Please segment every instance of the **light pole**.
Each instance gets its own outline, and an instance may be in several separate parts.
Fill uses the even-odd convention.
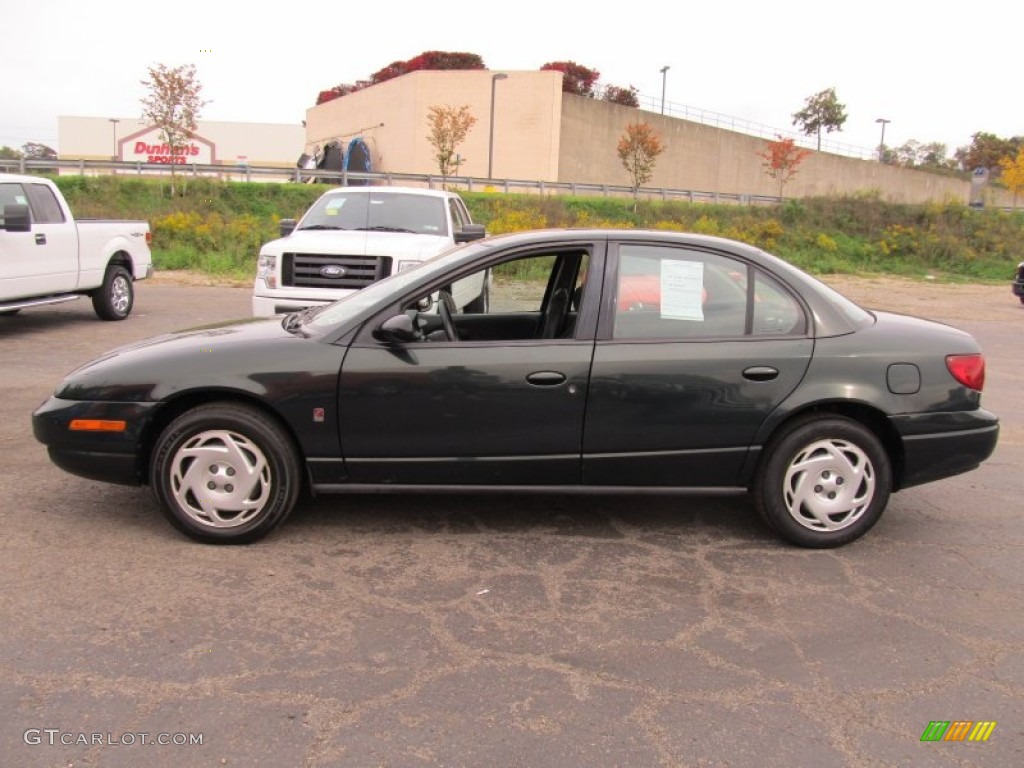
[[[489,150],[488,151],[488,179],[493,178],[493,159],[494,137],[495,109],[496,84],[498,80],[503,80],[508,78],[507,74],[503,73],[497,73],[492,75],[491,90],[490,115]]]
[[[884,118],[877,118],[875,122],[881,124],[881,136],[879,148],[879,162],[883,162],[883,155],[885,146],[884,141],[886,124],[890,123],[891,120]]]
[[[118,160],[117,141],[117,125],[121,120],[109,117],[108,121],[112,123],[113,135],[113,151],[112,160],[116,162]],[[116,168],[111,171],[116,175]]]
[[[662,74],[663,84],[661,102],[661,114],[664,115],[665,107],[665,100],[666,86],[667,72],[671,66],[666,65],[660,69],[660,73]]]

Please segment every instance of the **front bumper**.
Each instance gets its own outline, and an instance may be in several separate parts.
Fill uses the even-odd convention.
[[[1024,279],[1020,279],[1014,281],[1011,286],[1013,294],[1019,297],[1024,298]]]
[[[317,300],[296,298],[259,296],[254,295],[252,301],[253,317],[270,317],[302,310],[311,306],[323,306],[331,303],[341,297],[336,297],[329,300]]]
[[[311,306],[321,306],[332,303],[352,293],[356,292],[356,288],[326,288],[279,286],[275,288],[269,287],[264,279],[258,277],[254,280],[252,303],[253,315],[259,317],[267,317],[299,311]]]
[[[143,435],[159,403],[74,401],[51,397],[37,408],[32,415],[33,432],[37,440],[46,445],[51,459],[57,466],[68,472],[85,478],[126,485],[138,485],[146,482],[146,462],[141,448]],[[127,427],[121,432],[74,431],[69,428],[72,421],[78,419],[124,421]]]
[[[893,418],[893,422],[902,439],[903,449],[903,466],[900,474],[899,489],[905,488],[960,474],[975,469],[993,453],[998,441],[999,426],[997,416],[983,409],[972,411],[924,414],[917,414]]]

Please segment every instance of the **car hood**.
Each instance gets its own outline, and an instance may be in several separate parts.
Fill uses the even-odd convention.
[[[270,254],[295,253],[326,255],[352,255],[389,256],[397,259],[406,258],[425,259],[446,249],[452,244],[449,238],[439,235],[352,230],[339,231],[323,230],[297,230],[287,237],[276,240],[264,245],[261,251]]]
[[[195,387],[236,387],[239,381],[251,381],[261,375],[279,375],[290,370],[302,370],[297,361],[309,357],[312,345],[322,350],[332,348],[311,338],[284,330],[281,318],[255,319],[203,326],[165,334],[117,348],[85,364],[68,375],[54,393],[63,399],[132,402],[152,402],[163,399],[175,392]]]

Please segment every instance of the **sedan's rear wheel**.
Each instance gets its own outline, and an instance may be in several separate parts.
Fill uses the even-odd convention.
[[[892,484],[891,464],[884,447],[872,432],[855,421],[836,416],[812,418],[798,422],[768,445],[754,487],[755,504],[764,521],[785,539],[800,546],[816,548],[838,547],[863,536],[879,519],[887,503]]]
[[[151,484],[165,515],[172,524],[192,538],[209,543],[246,543],[262,538],[286,518],[296,503],[301,477],[298,458],[289,437],[273,419],[250,406],[228,403],[216,403],[198,407],[181,415],[166,428],[156,443],[150,473]]]

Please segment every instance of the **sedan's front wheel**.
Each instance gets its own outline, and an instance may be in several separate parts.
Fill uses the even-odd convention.
[[[284,521],[296,503],[301,480],[299,461],[289,437],[275,421],[255,408],[236,403],[215,403],[197,407],[176,418],[162,433],[155,446],[150,472],[151,485],[165,515],[172,524],[190,537],[203,542],[233,544],[248,543],[263,537]]]
[[[886,451],[876,436],[860,423],[838,416],[812,418],[798,422],[768,445],[754,485],[755,504],[765,522],[787,540],[800,546],[815,548],[829,548],[844,545],[864,535],[878,520],[886,506],[892,485],[891,465]]]

